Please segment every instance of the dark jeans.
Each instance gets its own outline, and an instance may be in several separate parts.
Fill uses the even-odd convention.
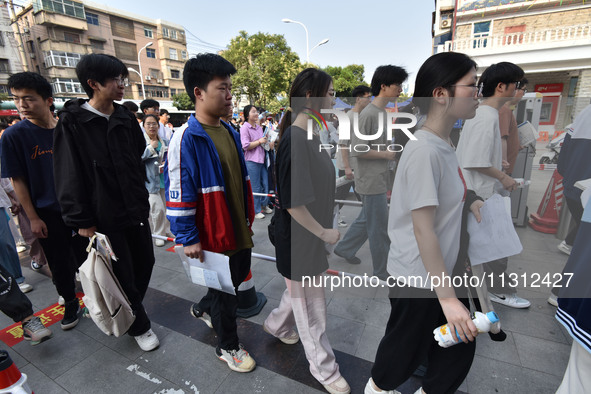
[[[581,202],[580,198],[578,199],[571,199],[565,197],[566,203],[567,206],[575,223],[574,228],[570,231],[565,239],[565,243],[570,246],[573,246],[580,224],[584,209]]]
[[[0,310],[8,316],[15,322],[20,322],[27,317],[33,314],[32,305],[30,301],[21,291],[16,281],[5,269],[0,266]]]
[[[55,286],[59,295],[63,297],[66,302],[73,300],[76,296],[75,289],[75,273],[80,265],[84,262],[87,256],[86,249],[88,245],[88,239],[80,236],[64,223],[60,212],[51,210],[38,208],[37,213],[41,219],[46,224],[48,237],[39,239],[46,256]]]
[[[464,380],[470,370],[476,347],[475,341],[467,344],[462,343],[446,348],[441,348],[433,338],[433,330],[439,326],[446,323],[446,319],[435,293],[427,289],[405,288],[392,288],[390,292],[391,313],[387,325],[385,334],[379,345],[371,375],[376,385],[383,390],[393,390],[405,382],[424,361],[428,359],[428,366],[422,384],[423,391],[430,394],[454,393]],[[468,299],[461,299],[464,305],[468,306]]]
[[[213,327],[218,337],[218,345],[221,349],[230,350],[239,350],[239,341],[237,333],[236,315],[238,306],[238,300],[236,296],[210,288],[207,293],[198,304],[200,310],[208,313],[211,317]],[[232,281],[236,291],[238,287],[246,278],[250,270],[251,262],[251,249],[244,249],[231,256],[229,260],[230,270]]]
[[[155,260],[150,227],[149,227],[147,217],[143,224],[112,231],[98,231],[107,235],[118,261],[113,261],[113,271],[129,300],[136,317],[127,334],[133,336],[139,336],[150,330],[151,324],[142,303],[149,284]]]

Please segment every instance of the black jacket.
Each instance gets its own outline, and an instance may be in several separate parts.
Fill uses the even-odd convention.
[[[109,120],[81,107],[87,100],[76,99],[68,101],[59,113],[59,119],[54,134],[54,171],[56,194],[61,207],[63,219],[66,224],[75,228],[88,228],[96,225],[98,231],[115,230],[148,222],[149,210],[148,193],[144,183],[146,178],[145,172],[141,157],[145,149],[146,143],[136,118],[124,107],[114,103],[115,109]]]

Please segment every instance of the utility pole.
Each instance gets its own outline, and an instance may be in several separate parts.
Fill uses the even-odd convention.
[[[23,41],[19,23],[16,17],[16,13],[14,7],[13,0],[9,0],[10,9],[12,12],[11,20],[11,24],[16,22],[17,33],[18,37],[17,40],[17,44],[21,56],[21,60],[23,65],[24,71],[29,71],[29,65]],[[6,0],[5,3],[6,6]]]

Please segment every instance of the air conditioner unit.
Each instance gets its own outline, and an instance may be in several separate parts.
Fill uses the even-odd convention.
[[[150,81],[152,79],[151,75],[146,75],[145,78],[146,80]]]
[[[442,19],[440,23],[440,27],[441,29],[450,28],[451,26],[451,19]]]
[[[24,34],[28,34],[30,33],[30,29],[26,27],[24,29],[23,27],[23,32]]]
[[[163,80],[161,79],[157,79],[157,83],[163,83]]]

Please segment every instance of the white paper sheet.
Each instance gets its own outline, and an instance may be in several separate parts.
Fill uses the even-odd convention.
[[[229,257],[222,254],[204,251],[204,261],[203,263],[196,259],[190,258],[185,255],[183,246],[177,245],[174,250],[180,257],[184,269],[191,282],[203,286],[219,290],[230,294],[235,295],[235,290],[232,283],[229,265]]]
[[[521,253],[523,248],[514,227],[511,215],[510,198],[495,194],[486,201],[480,211],[482,219],[481,223],[477,223],[474,215],[469,214],[468,219],[468,231],[470,235],[470,241],[468,251],[468,255],[473,266],[498,259],[515,255]]]

